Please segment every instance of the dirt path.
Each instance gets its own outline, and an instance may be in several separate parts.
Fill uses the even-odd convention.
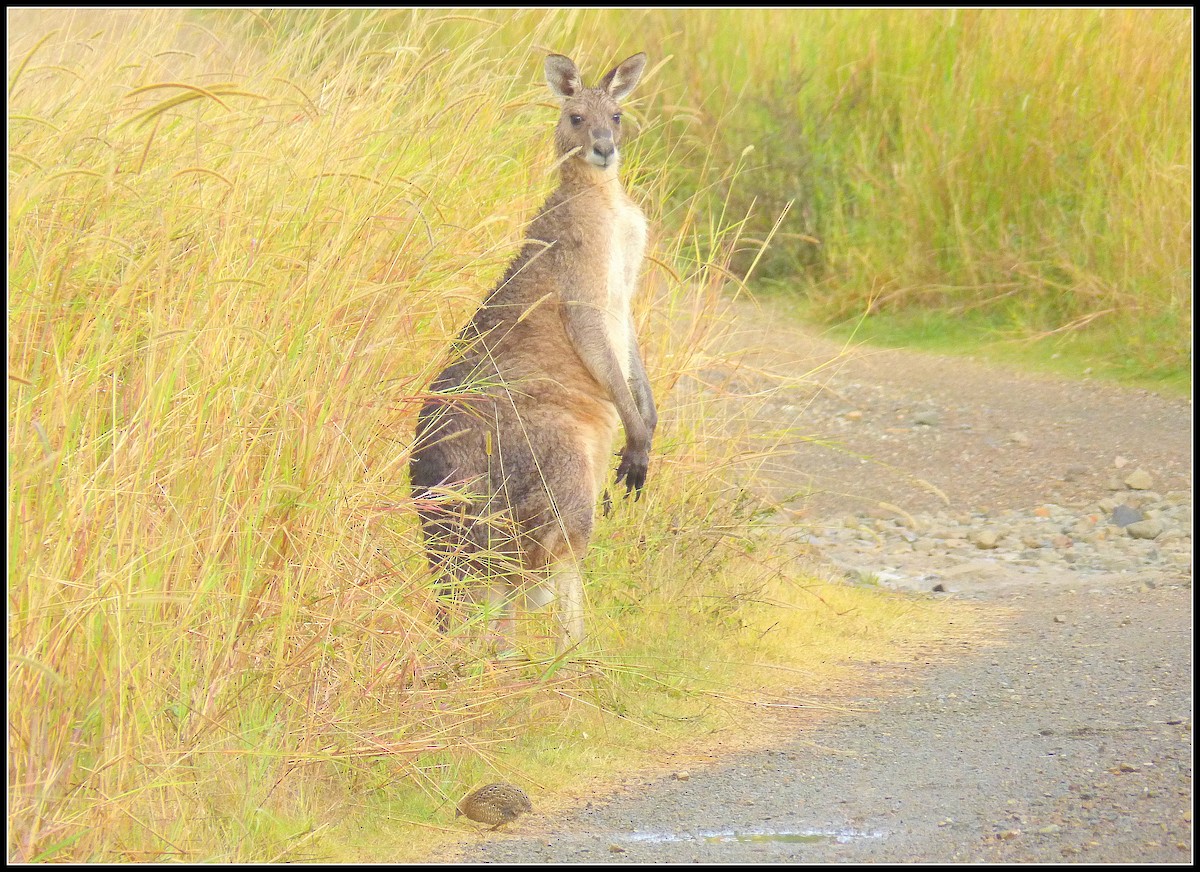
[[[839,353],[841,348],[761,312],[742,310],[743,340],[765,349],[737,371],[713,371],[713,380],[751,389],[765,367],[814,373],[815,382],[781,391],[758,415],[763,427],[798,428],[812,440],[794,440],[768,475],[773,489],[788,501],[794,533],[812,545],[814,563],[855,581],[974,599],[1008,609],[1002,645],[978,647],[954,663],[904,668],[886,678],[902,692],[856,700],[858,713],[783,735],[769,750],[740,754],[678,780],[666,772],[553,821],[535,813],[505,834],[483,834],[458,856],[469,862],[801,862],[892,861],[1189,862],[1191,858],[1192,656],[1191,403],[1107,385],[1026,375],[957,359],[899,351]]]

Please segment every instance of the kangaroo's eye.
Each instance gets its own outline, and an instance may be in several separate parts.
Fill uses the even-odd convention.
[[[573,114],[570,117],[571,124],[575,126],[579,126],[583,122],[583,118],[581,115]]]
[[[614,123],[619,125],[621,122],[621,114],[619,113],[612,116]]]

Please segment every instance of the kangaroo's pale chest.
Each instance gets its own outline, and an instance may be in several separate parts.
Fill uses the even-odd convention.
[[[606,309],[610,340],[624,375],[629,378],[631,366],[631,350],[636,340],[632,334],[631,303],[645,251],[647,236],[647,223],[639,208],[626,201],[616,205],[611,223],[607,254],[607,290]]]

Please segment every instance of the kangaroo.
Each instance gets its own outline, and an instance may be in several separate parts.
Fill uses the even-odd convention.
[[[618,421],[626,433],[615,480],[637,499],[645,483],[657,413],[637,341],[630,306],[647,244],[647,220],[624,191],[617,175],[622,134],[620,101],[632,91],[644,70],[647,55],[639,53],[618,64],[593,88],[584,87],[576,64],[565,55],[550,54],[545,61],[546,83],[563,105],[554,136],[561,182],[530,223],[522,249],[457,338],[448,364],[434,380],[419,416],[410,472],[430,565],[440,582],[485,600],[499,611],[490,628],[504,641],[513,624],[514,599],[521,594],[531,608],[556,602],[559,653],[578,645],[584,634],[582,560],[593,529],[595,507],[606,480]],[[446,610],[439,608],[439,624],[448,629]]]

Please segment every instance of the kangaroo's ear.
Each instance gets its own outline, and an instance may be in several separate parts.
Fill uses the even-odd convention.
[[[599,87],[615,99],[620,100],[629,94],[636,85],[644,69],[647,59],[646,53],[642,52],[634,55],[622,62],[607,74],[602,80]]]
[[[553,94],[561,98],[567,98],[577,95],[583,88],[579,72],[574,62],[568,57],[558,54],[549,54],[545,62],[545,74],[548,85]]]

